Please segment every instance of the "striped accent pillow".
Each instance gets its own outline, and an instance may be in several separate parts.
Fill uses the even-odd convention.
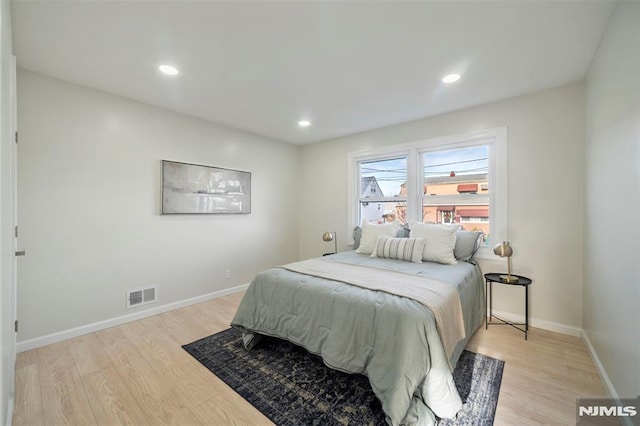
[[[375,247],[371,255],[373,257],[396,259],[406,261],[410,261],[416,263],[422,263],[422,258],[424,249],[425,241],[423,238],[395,238],[384,236],[378,236],[377,238]]]

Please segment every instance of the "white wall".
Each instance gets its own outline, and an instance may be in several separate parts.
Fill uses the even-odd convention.
[[[616,393],[623,397],[636,397],[640,392],[640,122],[640,3],[621,2],[616,8],[589,72],[586,88],[586,155],[585,240],[584,329]]]
[[[340,250],[346,250],[348,229],[347,218],[347,152],[364,151],[379,147],[508,125],[509,197],[508,209],[509,213],[508,234],[514,249],[513,264],[514,272],[532,277],[534,282],[531,288],[531,316],[541,325],[576,334],[582,326],[582,285],[584,121],[584,89],[581,83],[571,85],[359,134],[302,147],[301,186],[315,191],[303,195],[300,218],[300,258],[316,256],[326,251],[320,237],[324,230],[338,230]],[[497,288],[494,308],[524,317],[522,288]],[[506,269],[504,262],[481,262],[484,271]]]
[[[19,342],[135,312],[125,308],[125,289],[158,285],[158,306],[179,301],[247,283],[258,271],[276,264],[296,260],[298,253],[298,213],[296,201],[299,147],[224,127],[23,70],[18,71],[18,126],[20,130],[18,186],[18,211],[21,247],[27,249],[27,256],[21,260],[18,282]],[[209,165],[252,172],[252,214],[246,215],[160,216],[161,159]],[[232,269],[232,279],[224,279],[225,269]]]
[[[4,424],[10,411],[13,398],[13,378],[14,360],[12,355],[15,344],[15,334],[13,330],[14,312],[12,270],[14,262],[13,245],[13,239],[10,232],[13,220],[12,216],[11,189],[13,182],[11,178],[12,150],[13,141],[11,123],[12,118],[11,109],[11,89],[10,78],[12,55],[12,34],[10,2],[2,0],[0,4],[0,355],[1,359],[0,376],[0,423]]]

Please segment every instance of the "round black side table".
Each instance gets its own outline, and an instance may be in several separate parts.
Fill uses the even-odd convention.
[[[529,291],[529,287],[532,283],[531,279],[522,275],[511,274],[512,277],[516,277],[518,280],[514,282],[507,282],[500,277],[506,275],[503,273],[488,273],[484,275],[485,281],[485,298],[487,294],[489,298],[489,306],[488,317],[487,314],[487,308],[486,297],[485,300],[485,328],[488,329],[488,325],[509,325],[525,333],[525,341],[528,337],[529,319],[528,305]],[[525,290],[525,323],[515,323],[507,321],[493,314],[492,309],[492,291],[493,283],[512,286],[522,286]],[[492,319],[495,319],[501,322],[493,322]],[[524,330],[523,328],[517,326],[524,326]]]

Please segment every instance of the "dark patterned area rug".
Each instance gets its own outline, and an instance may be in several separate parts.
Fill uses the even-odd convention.
[[[386,425],[380,403],[371,389],[367,378],[363,375],[343,373],[326,367],[319,356],[313,355],[302,348],[280,339],[265,338],[249,352],[243,348],[240,331],[229,329],[183,346],[185,350],[277,425]],[[440,421],[440,425],[490,425],[493,421],[505,362],[479,354],[464,351],[454,371],[455,383],[464,404],[455,421],[447,420]]]

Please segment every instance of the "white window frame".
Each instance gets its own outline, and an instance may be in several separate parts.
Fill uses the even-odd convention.
[[[508,241],[508,135],[508,128],[504,126],[465,133],[411,142],[404,144],[383,147],[367,151],[348,153],[348,219],[350,244],[354,244],[351,230],[362,224],[358,223],[360,198],[359,165],[364,161],[381,160],[394,157],[407,156],[407,223],[422,222],[422,205],[424,182],[422,158],[424,153],[429,151],[461,148],[477,145],[479,141],[489,146],[489,171],[488,178],[489,184],[490,214],[489,218],[491,239],[488,247],[482,246],[475,257],[496,260],[492,247],[502,241]]]

